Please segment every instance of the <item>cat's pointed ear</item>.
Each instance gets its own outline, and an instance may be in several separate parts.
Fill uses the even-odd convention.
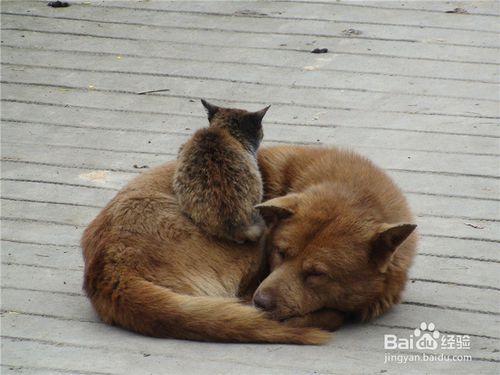
[[[263,118],[270,107],[270,105],[258,111],[250,113],[253,120],[257,123],[261,123]]]
[[[201,99],[201,102],[205,108],[207,112],[209,122],[212,118],[217,113],[220,108],[219,107],[212,104],[203,99]]]
[[[415,229],[418,225],[406,223],[399,223],[395,224],[382,224],[374,236],[372,240],[371,258],[372,258],[376,265],[382,273],[386,272],[388,266],[393,255],[401,244],[402,244]]]

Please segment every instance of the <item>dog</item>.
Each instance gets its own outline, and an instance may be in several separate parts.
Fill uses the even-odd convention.
[[[349,318],[368,320],[378,316],[400,301],[407,279],[407,274],[416,250],[417,238],[413,216],[401,191],[387,175],[367,159],[355,153],[334,148],[323,148],[284,146],[263,149],[258,156],[263,179],[266,202],[257,206],[271,229],[266,246],[269,252],[270,274],[259,286],[253,297],[254,304],[274,319],[284,321],[292,326],[313,326],[329,330],[336,330]]]
[[[241,303],[241,298],[250,300],[263,272],[263,242],[239,244],[217,240],[206,234],[183,214],[173,190],[173,181],[177,163],[172,162],[143,173],[121,190],[90,224],[84,232],[81,242],[85,264],[84,275],[84,289],[99,317],[106,323],[119,326],[144,335],[205,341],[286,343],[293,344],[322,344],[330,337],[327,332],[314,328],[291,327],[270,319],[261,311],[252,306]]]
[[[329,340],[327,332],[309,327],[314,326],[330,330],[340,327],[346,314],[359,314],[364,320],[380,315],[399,300],[416,246],[413,219],[401,192],[382,171],[367,160],[353,153],[332,149],[293,147],[261,148],[258,161],[264,184],[264,202],[258,207],[271,229],[266,246],[270,251],[270,274],[256,290],[260,280],[268,273],[265,269],[267,256],[261,243],[240,244],[215,241],[207,236],[182,214],[172,187],[176,163],[172,162],[143,173],[121,190],[84,231],[81,243],[85,262],[84,288],[95,310],[103,321],[146,335],[206,341],[320,344]],[[252,293],[255,305],[266,312],[241,304],[241,299],[251,299]],[[268,317],[284,321],[281,325]]]

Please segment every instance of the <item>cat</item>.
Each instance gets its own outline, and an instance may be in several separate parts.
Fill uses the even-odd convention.
[[[262,120],[270,106],[256,112],[250,112],[240,109],[218,107],[202,99],[201,101],[207,112],[209,122],[209,126],[198,130],[179,150],[177,166],[174,176],[173,189],[178,199],[182,211],[199,227],[205,232],[215,237],[239,243],[247,241],[255,242],[259,240],[266,227],[262,218],[254,206],[261,202],[263,193],[262,180],[256,161],[256,153],[263,137]]]

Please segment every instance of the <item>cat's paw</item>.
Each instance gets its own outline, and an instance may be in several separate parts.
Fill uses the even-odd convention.
[[[242,232],[246,240],[253,242],[257,242],[262,236],[263,235],[265,230],[265,226],[259,223],[255,223],[245,228],[246,229]]]

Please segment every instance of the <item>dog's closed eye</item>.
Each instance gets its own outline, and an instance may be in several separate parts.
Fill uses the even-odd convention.
[[[321,271],[316,270],[312,270],[312,271],[307,272],[306,276],[309,277],[314,276],[312,277],[316,276],[317,277],[322,276],[326,276],[326,273]]]
[[[276,254],[280,260],[284,260],[286,257],[286,253],[284,249],[277,248],[276,250]]]
[[[310,269],[305,271],[304,274],[305,279],[306,283],[313,284],[326,280],[329,277],[325,269],[323,269],[319,267]]]

